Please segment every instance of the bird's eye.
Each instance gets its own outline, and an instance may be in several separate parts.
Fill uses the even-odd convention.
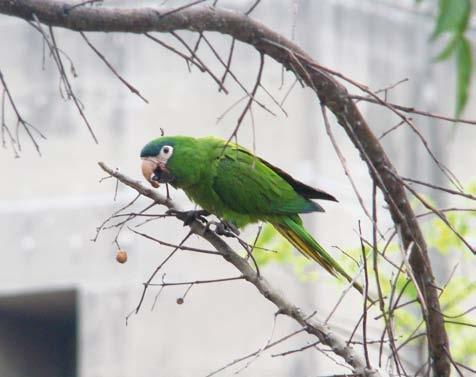
[[[173,152],[173,147],[169,145],[166,145],[162,147],[159,154],[159,158],[161,158],[165,160],[167,160],[172,156]]]

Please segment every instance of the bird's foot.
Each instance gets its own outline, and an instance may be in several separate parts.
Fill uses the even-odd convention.
[[[236,226],[226,221],[222,220],[220,221],[209,221],[206,226],[207,230],[213,231],[218,235],[228,237],[235,238],[240,235],[240,232]],[[216,228],[213,230],[211,228],[212,224]]]
[[[184,226],[188,226],[189,225],[195,220],[199,221],[205,224],[209,223],[205,217],[210,215],[209,211],[203,210],[197,210],[181,211],[173,209],[170,209],[166,211],[167,216],[168,215],[175,216],[180,219],[184,221]]]

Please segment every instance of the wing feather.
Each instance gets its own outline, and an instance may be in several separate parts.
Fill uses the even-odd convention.
[[[299,181],[295,179],[290,175],[281,169],[273,165],[267,161],[258,157],[253,156],[249,151],[243,148],[240,148],[241,151],[250,155],[258,159],[286,181],[292,186],[297,193],[308,199],[317,199],[328,200],[338,202],[338,200],[332,195],[318,188],[314,188]]]
[[[227,206],[237,212],[264,216],[269,215],[291,214],[323,211],[322,207],[298,192],[288,180],[283,177],[281,170],[276,171],[271,166],[249,152],[238,147],[229,145],[219,158],[216,174],[212,187],[215,192]]]

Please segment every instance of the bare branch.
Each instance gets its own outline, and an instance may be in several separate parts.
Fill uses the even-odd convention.
[[[157,284],[149,284],[149,286],[158,286],[162,287],[171,286],[192,285],[208,284],[213,283],[227,282],[229,281],[242,280],[245,278],[242,276],[238,276],[236,277],[226,278],[212,279],[202,280],[198,280],[186,282],[164,282]]]
[[[312,348],[316,346],[321,342],[319,341],[317,341],[301,347],[300,348],[291,350],[276,354],[271,355],[272,357],[285,356],[289,355],[290,354],[301,352],[307,349]]]
[[[468,199],[475,200],[476,200],[476,196],[458,190],[458,191],[450,189],[436,185],[411,178],[405,177],[400,176],[400,178],[406,181],[414,183],[428,187],[437,190],[446,192],[450,194],[464,197]]]
[[[181,250],[207,254],[219,255],[219,253],[215,251],[198,248],[191,247],[180,244],[177,245],[166,242],[153,237],[147,234],[139,232],[135,230],[129,228],[130,231],[143,237],[158,243],[158,244],[176,249],[180,249]]]
[[[355,100],[361,101],[365,101],[371,103],[383,106],[387,105],[391,106],[396,109],[407,113],[411,113],[423,116],[442,120],[450,122],[466,124],[471,125],[476,125],[476,120],[472,120],[456,118],[446,116],[439,114],[434,113],[400,105],[388,102],[385,100],[378,100],[369,97],[357,95],[350,95],[349,97]]]
[[[396,179],[400,180],[408,191],[409,191],[419,200],[422,205],[431,211],[435,213],[435,215],[439,217],[447,226],[464,244],[472,253],[476,255],[476,250],[454,227],[448,220],[444,213],[440,211],[432,205],[412,188],[412,187],[403,180],[395,175]]]
[[[325,325],[305,314],[300,308],[288,301],[286,297],[273,288],[264,277],[258,275],[248,262],[229,247],[226,242],[214,233],[210,231],[201,223],[194,220],[190,226],[191,231],[189,234],[196,234],[210,243],[222,256],[226,260],[237,268],[241,273],[245,280],[253,284],[264,297],[273,303],[278,307],[280,313],[296,320],[304,329],[308,333],[316,336],[324,344],[330,347],[335,354],[343,358],[348,365],[352,366],[353,370],[357,373],[376,377],[380,376],[379,371],[366,369],[366,364],[364,359],[349,345],[326,325]],[[139,193],[169,208],[176,208],[172,202],[155,191],[144,186],[140,183],[110,168],[101,161],[100,167],[109,174],[119,180],[124,184],[134,189]],[[151,278],[149,280],[146,284],[151,284]],[[180,213],[176,216],[180,219]]]
[[[133,86],[124,79],[114,68],[104,56],[89,40],[83,32],[80,32],[80,34],[85,41],[88,45],[106,65],[119,80],[134,94],[135,94],[144,101],[144,102],[148,104],[149,103],[147,99],[143,97],[141,93]]]
[[[223,90],[224,93],[228,94],[228,90],[225,88],[221,82],[215,75],[206,65],[202,65],[201,61],[196,61],[193,57],[195,57],[193,50],[192,51],[188,45],[186,45],[191,53],[192,53],[192,57],[187,56],[173,47],[167,44],[156,37],[151,35],[150,33],[145,32],[144,35],[150,39],[164,47],[183,58],[187,63],[191,63],[198,67],[200,71],[208,73],[215,82],[217,82],[220,90]]]
[[[339,159],[340,162],[356,196],[363,211],[370,221],[376,226],[373,219],[365,205],[362,197],[359,192],[357,187],[347,166],[346,160],[340,149],[336,140],[333,134],[327,114],[325,105],[321,103],[321,110],[327,134]]]
[[[183,239],[180,243],[157,267],[146,282],[144,284],[142,293],[139,302],[137,306],[134,310],[134,312],[136,315],[139,311],[142,305],[147,290],[151,283],[151,282],[156,275],[160,270],[172,257],[193,233],[191,230]]]
[[[191,55],[192,62],[193,61],[197,61],[213,79],[218,85],[219,86],[219,90],[221,90],[226,94],[228,94],[228,90],[224,87],[222,83],[211,70],[195,53],[195,52],[176,32],[172,31],[171,33],[188,51]]]
[[[361,224],[359,220],[359,233],[361,246],[361,250],[363,259],[364,273],[365,280],[364,289],[364,295],[365,299],[363,305],[363,319],[362,323],[363,343],[364,352],[367,368],[371,369],[370,361],[369,356],[367,344],[367,316],[368,308],[367,310],[368,289],[369,281],[368,276],[367,261],[367,257],[363,241],[362,242],[362,237]],[[377,226],[374,224],[374,228]]]
[[[75,94],[69,81],[66,74],[59,50],[57,46],[56,40],[54,35],[52,26],[49,26],[49,31],[53,48],[53,52],[56,56],[56,60],[58,65],[59,72],[67,91],[68,98],[72,99],[80,115],[88,129],[95,143],[98,144],[98,141],[86,116],[84,113],[83,106]]]
[[[405,185],[391,173],[396,171],[381,145],[364,119],[344,86],[334,78],[344,76],[321,66],[293,42],[276,33],[264,25],[240,13],[212,7],[190,7],[161,18],[153,8],[119,8],[79,7],[68,14],[64,14],[64,7],[71,5],[66,1],[36,0],[22,0],[16,1],[0,0],[0,12],[30,20],[36,15],[39,21],[50,26],[64,27],[73,30],[143,33],[152,31],[167,32],[185,29],[198,32],[211,31],[218,31],[254,47],[262,54],[267,55],[283,65],[285,69],[289,69],[317,94],[321,102],[334,113],[339,123],[344,129],[367,165],[372,178],[382,192],[387,203],[394,223],[401,229],[402,242],[405,249],[413,242],[410,264],[418,284],[425,297],[429,313],[426,322],[432,367],[435,374],[444,377],[450,376],[451,361],[448,355],[449,345],[438,298],[438,291],[435,287],[427,246],[405,191]],[[387,104],[391,111],[402,117],[401,111]],[[439,163],[439,168],[452,178],[450,173]],[[365,92],[377,100],[382,101],[374,93]],[[360,89],[368,91],[367,87],[354,82]],[[261,284],[258,289],[266,289]],[[340,354],[347,354],[341,350]],[[365,361],[361,365],[365,367]]]
[[[212,44],[202,33],[203,39],[212,52],[220,63],[224,66],[226,70],[222,78],[222,83],[224,83],[224,79],[226,76],[227,72],[246,94],[252,101],[258,105],[266,111],[275,117],[275,114],[262,103],[252,96],[247,90],[241,82],[231,70],[229,66],[230,62],[225,63]]]
[[[15,144],[17,145],[19,150],[21,150],[20,142],[18,134],[18,125],[21,125],[26,132],[33,144],[34,144],[35,148],[39,155],[41,155],[40,149],[38,144],[30,129],[30,128],[38,133],[41,138],[46,139],[46,137],[41,133],[22,117],[10,92],[1,70],[0,71],[0,81],[3,87],[2,104],[2,123],[1,127],[2,131],[2,144],[5,145],[4,138],[5,132],[8,134],[12,147],[16,156],[19,156],[14,145]],[[17,119],[17,135],[15,139],[6,125],[5,120],[5,93],[11,106],[14,111]]]
[[[255,0],[255,2],[253,4],[244,14],[247,15],[251,14],[254,10],[259,4],[261,0]]]
[[[231,139],[237,136],[237,133],[240,127],[245,116],[248,112],[250,109],[255,97],[258,88],[260,84],[264,65],[264,55],[260,53],[260,63],[258,73],[253,90],[252,91],[248,101],[246,105],[238,119],[235,127],[227,142],[227,145],[231,140]]]
[[[196,5],[204,2],[208,0],[197,0],[190,3],[184,5],[175,9],[173,9],[164,13],[160,14],[161,13],[157,12],[159,14],[160,18],[164,18],[172,15],[182,11],[188,8],[192,7]]]
[[[91,5],[97,3],[101,3],[104,1],[102,0],[86,0],[71,6],[65,9],[65,10],[66,13],[70,12],[75,9],[86,5]]]
[[[235,43],[235,38],[232,38],[232,42],[231,43],[227,61],[225,67],[225,71],[223,74],[221,81],[222,85],[225,83],[226,77],[230,70],[233,55]]]

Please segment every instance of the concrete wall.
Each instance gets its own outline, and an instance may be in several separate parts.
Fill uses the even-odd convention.
[[[119,186],[118,199],[114,203],[114,181],[98,182],[104,175],[95,163],[101,160],[140,180],[138,152],[145,142],[159,135],[162,126],[168,134],[229,136],[240,110],[233,110],[218,126],[215,119],[242,95],[235,87],[228,96],[218,95],[215,83],[195,68],[189,74],[185,63],[142,36],[119,34],[91,34],[89,38],[111,62],[151,102],[148,106],[128,91],[74,32],[56,30],[58,43],[74,61],[79,77],[72,81],[101,144],[95,146],[72,103],[63,101],[58,93],[59,77],[49,56],[43,71],[41,36],[23,21],[0,16],[0,34],[9,36],[8,49],[0,48],[0,65],[23,116],[49,137],[41,145],[43,157],[38,157],[24,136],[22,157],[15,160],[9,150],[0,150],[0,238],[2,246],[0,269],[0,294],[6,295],[74,288],[78,293],[77,377],[201,376],[263,346],[272,332],[275,308],[263,300],[248,283],[236,282],[191,289],[183,306],[175,303],[185,290],[173,287],[164,291],[151,311],[157,289],[151,289],[138,316],[132,316],[126,327],[125,316],[137,305],[142,285],[168,251],[125,230],[118,241],[129,252],[129,263],[119,266],[115,261],[114,231],[104,232],[96,243],[90,241],[102,220],[135,197],[130,191]],[[393,101],[451,114],[454,107],[454,69],[452,63],[432,64],[439,46],[428,44],[433,20],[416,12],[369,1],[301,1],[297,2],[296,40],[322,63],[376,89],[409,77],[411,82],[399,86],[390,96]],[[340,204],[326,204],[327,214],[306,216],[305,221],[326,247],[357,245],[356,224],[363,214],[324,131],[317,101],[309,90],[295,89],[285,104],[289,116],[272,116],[255,108],[257,153],[301,179],[336,194]],[[419,119],[419,125],[438,155],[466,182],[473,178],[475,131],[462,125],[452,134],[447,123]],[[317,309],[319,318],[324,319],[337,298],[339,287],[319,269],[319,281],[301,283],[288,267],[273,266],[264,270],[265,276],[307,310]],[[263,354],[241,376],[289,376],[339,373],[333,362],[315,352],[309,351],[286,357],[272,358]],[[402,173],[441,182],[442,178],[412,133],[402,129],[389,136],[384,143]],[[230,266],[217,258],[183,252],[176,256],[166,269],[169,281],[191,280],[236,275]],[[291,1],[262,2],[254,16],[285,35],[291,36],[293,25]],[[0,332],[10,339],[5,347],[0,339],[0,376],[22,375],[7,349],[21,340],[28,327],[16,331],[0,313]],[[366,168],[341,129],[335,126],[335,134],[364,197],[369,200],[371,191]],[[250,87],[256,75],[258,58],[256,51],[238,44],[234,60],[235,73]],[[149,224],[142,229],[169,242],[178,243],[187,231],[173,219]],[[264,84],[280,100],[294,79],[288,74],[281,89],[281,68],[267,59]],[[377,135],[398,122],[394,117],[374,106],[361,105]],[[352,294],[334,318],[339,327],[351,329],[356,316],[345,309],[358,297]],[[297,329],[293,322],[278,317],[273,339]],[[239,142],[251,148],[253,131],[248,120],[239,135]],[[225,56],[230,38],[210,33],[209,37]],[[303,345],[308,338],[300,336],[275,349],[275,353]],[[476,118],[474,84],[473,94],[465,116]],[[220,69],[204,46],[203,53],[211,68]],[[173,192],[173,197],[186,206],[190,206],[181,192]],[[271,106],[271,101],[262,92],[260,98]],[[189,41],[197,37],[187,33],[181,33]],[[133,208],[142,209],[148,202],[142,201]],[[206,246],[195,238],[190,244]],[[382,211],[382,224],[390,223]],[[248,4],[234,1],[233,6]],[[171,43],[169,36],[160,37]]]

